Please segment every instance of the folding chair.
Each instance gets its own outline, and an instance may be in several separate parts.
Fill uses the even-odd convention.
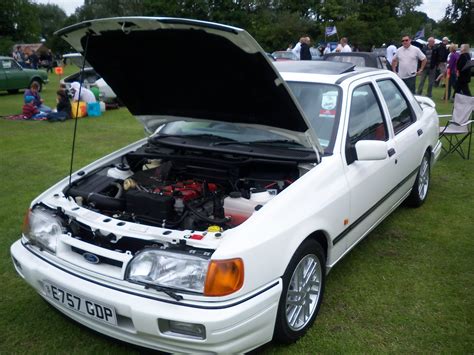
[[[440,127],[440,132],[439,137],[440,139],[444,138],[448,146],[443,145],[444,156],[457,151],[463,159],[469,159],[470,157],[471,143],[473,130],[472,125],[473,127],[472,113],[474,109],[474,97],[467,96],[456,93],[454,101],[453,115],[439,115],[440,118],[445,117],[452,117],[452,119],[448,121],[444,127]],[[468,138],[468,143],[467,154],[464,150],[462,144]]]

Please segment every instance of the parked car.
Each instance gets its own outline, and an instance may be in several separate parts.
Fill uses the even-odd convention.
[[[413,96],[394,72],[326,61],[292,61],[271,63],[257,42],[245,30],[218,24],[184,19],[131,17],[91,20],[57,32],[77,49],[112,86],[133,115],[143,123],[150,135],[73,173],[34,199],[26,216],[23,234],[10,248],[15,269],[48,303],[78,322],[101,333],[137,345],[170,352],[242,353],[273,340],[292,343],[304,335],[315,319],[323,299],[327,272],[404,200],[415,207],[423,204],[428,196],[431,169],[439,155],[438,118],[432,99]],[[154,66],[130,65],[130,59],[146,48]],[[193,62],[182,54],[182,43],[187,43],[191,52],[206,48]],[[115,52],[113,65],[109,62],[111,50]],[[165,47],[167,55],[157,55]]]
[[[6,90],[10,93],[15,93],[22,89],[28,89],[33,82],[37,82],[39,86],[39,90],[41,91],[43,85],[48,82],[48,76],[46,71],[33,69],[22,68],[20,64],[10,57],[0,56],[0,91]]]
[[[276,61],[284,61],[293,60],[291,61],[299,60],[298,56],[294,53],[291,51],[276,51],[272,53],[272,55]]]
[[[362,67],[369,67],[383,69],[387,69],[391,70],[385,56],[374,52],[336,52],[332,53],[324,54],[323,59],[329,61],[335,61],[340,62],[351,63],[357,66]]]
[[[99,95],[102,100],[107,103],[116,103],[118,100],[117,96],[114,92],[101,76],[97,73],[93,67],[86,61],[84,68],[83,77],[84,86],[87,88],[96,87],[99,89]],[[80,70],[83,66],[83,56],[79,53],[71,53],[63,55],[63,59],[67,64],[71,64],[76,65]],[[70,85],[75,81],[80,82],[81,78],[81,71],[62,78],[60,82],[66,84],[67,88],[70,89]]]

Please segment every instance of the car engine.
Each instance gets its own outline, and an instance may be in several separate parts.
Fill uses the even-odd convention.
[[[106,166],[86,175],[73,183],[64,190],[66,196],[74,198],[77,204],[109,216],[126,221],[181,230],[204,230],[221,231],[241,224],[257,210],[297,179],[301,174],[298,162],[292,161],[254,158],[242,155],[215,152],[189,151],[184,152],[174,149],[146,145],[141,148],[122,157],[121,161],[113,165]]]

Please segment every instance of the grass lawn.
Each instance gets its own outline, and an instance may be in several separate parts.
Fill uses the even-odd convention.
[[[469,161],[463,160],[457,155],[451,155],[438,163],[433,170],[431,190],[427,202],[419,209],[399,208],[337,265],[329,275],[323,304],[315,324],[303,339],[291,346],[267,345],[259,350],[268,353],[387,353],[474,353],[474,157]],[[9,121],[0,119],[0,232],[0,270],[2,282],[0,296],[0,353],[103,353],[128,354],[144,351],[95,333],[65,317],[48,305],[15,272],[10,259],[9,247],[19,236],[25,210],[34,197],[68,174],[74,121],[70,120],[63,123]],[[101,118],[81,118],[78,123],[74,170],[143,136],[143,128],[125,108],[107,112]],[[21,113],[22,93],[15,95],[0,94],[0,115]],[[58,78],[50,73],[50,82],[41,93],[47,105],[54,107]],[[439,113],[450,113],[453,104],[440,102],[442,89],[434,88],[434,97],[438,104]],[[67,66],[66,73],[71,73],[75,69]]]

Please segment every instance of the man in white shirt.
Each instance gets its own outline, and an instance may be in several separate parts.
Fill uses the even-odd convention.
[[[426,57],[420,49],[412,45],[411,42],[410,36],[404,35],[402,38],[402,47],[398,48],[392,62],[392,69],[395,73],[398,64],[398,76],[402,79],[413,94],[415,94],[416,84],[416,76],[421,74],[425,67],[427,61]],[[418,71],[418,61],[421,61],[420,69]]]
[[[299,60],[300,57],[301,45],[303,37],[302,36],[299,41],[294,47],[291,51],[296,55]]]
[[[338,45],[335,50],[335,52],[352,52],[352,50],[350,46],[348,44],[348,40],[346,37],[342,37],[339,44]]]
[[[386,56],[387,60],[390,64],[391,66],[393,58],[397,50],[396,46],[393,44],[391,44],[387,47],[386,52]]]

